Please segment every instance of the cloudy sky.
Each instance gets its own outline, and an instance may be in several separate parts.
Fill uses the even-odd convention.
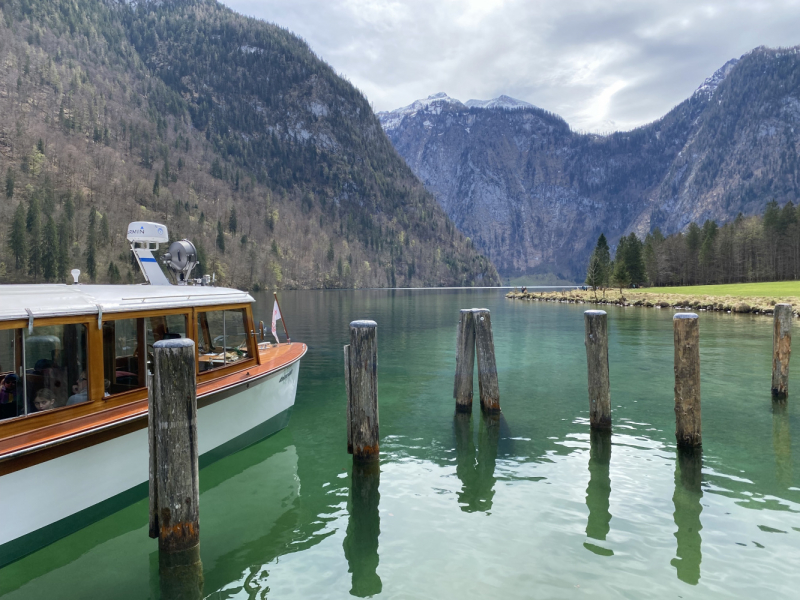
[[[800,0],[435,0],[221,0],[236,11],[279,24],[304,38],[315,52],[365,93],[377,111],[393,109],[441,91],[461,100],[487,99],[506,94],[562,115],[574,129],[603,132],[634,127],[653,120],[690,95],[713,72],[731,58],[738,57],[757,46],[792,46],[800,44]]]

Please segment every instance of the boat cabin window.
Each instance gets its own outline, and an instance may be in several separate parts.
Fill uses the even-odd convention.
[[[147,375],[153,373],[153,346],[156,342],[167,339],[183,338],[187,336],[187,317],[183,314],[172,314],[156,316],[108,321],[103,322],[103,346],[104,380],[107,396],[147,387]]]
[[[22,360],[21,355],[22,333],[20,329],[0,330],[0,419],[12,418],[25,413],[18,410],[22,405],[23,386],[20,382]]]
[[[145,337],[144,332],[145,318],[138,319],[121,319],[113,321],[107,321],[103,323],[103,345],[104,379],[107,394],[112,395],[146,387],[146,373],[147,355],[144,344]]]
[[[155,316],[145,318],[146,341],[147,347],[147,372],[151,374],[154,372],[153,361],[153,347],[154,343],[162,340],[183,338],[187,337],[188,319],[185,314],[173,314],[169,315]]]
[[[246,313],[245,309],[208,311],[198,313],[198,338],[199,372],[203,372],[228,365],[252,357],[248,345]]]
[[[87,356],[87,327],[83,324],[58,325],[34,327],[31,332],[27,329],[0,330],[0,419],[4,419],[33,414],[88,401]]]

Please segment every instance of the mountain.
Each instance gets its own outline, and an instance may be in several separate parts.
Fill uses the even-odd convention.
[[[768,200],[796,201],[800,192],[800,164],[796,156],[800,133],[800,48],[780,49],[757,48],[739,59],[731,60],[704,82],[695,93],[657,121],[631,131],[600,135],[575,133],[561,117],[530,105],[509,111],[509,102],[463,103],[441,94],[422,102],[415,110],[378,113],[379,117],[394,146],[433,194],[456,225],[492,260],[503,275],[538,274],[582,281],[588,257],[599,234],[604,231],[612,243],[633,230],[641,237],[657,227],[667,234],[684,229],[690,222],[727,221],[739,214],[759,214]]]
[[[166,223],[173,238],[190,237],[199,247],[202,272],[214,272],[223,284],[245,288],[408,286],[498,283],[494,268],[455,227],[393,148],[364,95],[339,76],[298,37],[275,25],[242,16],[211,0],[0,0],[0,175],[5,183],[0,208],[4,226],[0,257],[0,278],[4,281],[65,280],[67,270],[77,266],[93,281],[139,281],[124,235],[128,221],[149,220]]]

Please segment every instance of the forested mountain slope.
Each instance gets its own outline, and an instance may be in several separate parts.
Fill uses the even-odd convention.
[[[473,284],[492,285],[498,281],[494,268],[454,226],[392,147],[364,96],[323,62],[300,39],[280,27],[239,15],[211,0],[174,0],[130,3],[113,0],[0,0],[0,172],[3,176],[0,281],[64,280],[68,268],[80,268],[96,281],[138,281],[124,237],[128,221],[149,220],[167,223],[173,239],[187,237],[199,245],[203,272],[215,272],[224,284],[240,287],[340,287]]]
[[[378,114],[392,142],[461,230],[475,241],[477,248],[487,254],[503,274],[551,273],[582,282],[590,250],[602,231],[612,243],[633,230],[641,239],[658,226],[664,234],[682,230],[691,222],[732,220],[740,211],[746,215],[760,213],[768,200],[795,201],[800,193],[800,164],[797,159],[797,144],[800,139],[800,55],[797,48],[779,50],[759,48],[723,66],[690,97],[659,120],[631,131],[600,135],[574,133],[562,118],[537,108],[473,108],[440,94],[405,109]]]

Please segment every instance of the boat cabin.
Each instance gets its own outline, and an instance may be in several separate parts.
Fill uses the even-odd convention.
[[[192,338],[196,345],[196,371],[199,385],[261,364],[262,360],[251,309],[252,296],[238,290],[200,286],[159,286],[45,285],[3,285],[3,304],[0,308],[0,440],[123,405],[147,400],[148,375],[152,373],[153,343],[164,339]]]

